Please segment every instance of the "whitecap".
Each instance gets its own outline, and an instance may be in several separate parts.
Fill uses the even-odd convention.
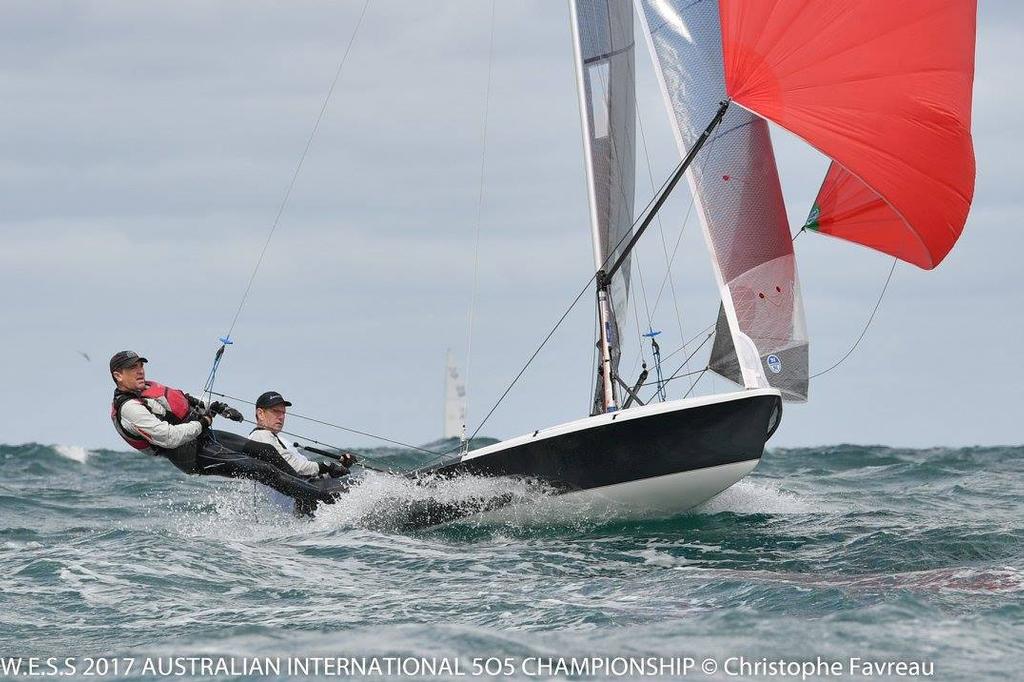
[[[59,444],[53,446],[53,450],[60,455],[68,459],[81,463],[86,463],[91,453],[87,448],[75,445],[67,445]]]
[[[743,480],[730,487],[710,500],[695,508],[694,513],[713,514],[727,512],[750,514],[800,514],[814,511],[814,505],[807,500],[771,484],[759,481]]]

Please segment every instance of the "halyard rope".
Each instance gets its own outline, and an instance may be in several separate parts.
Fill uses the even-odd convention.
[[[231,344],[231,334],[244,307],[258,272],[261,266],[273,236],[280,222],[306,158],[323,119],[328,105],[342,72],[368,8],[370,0],[365,0],[347,45],[321,105],[313,126],[288,184],[269,231],[247,283],[226,335],[220,339],[222,345],[218,350],[204,389],[206,393],[211,394],[214,384],[218,367],[226,346]]]

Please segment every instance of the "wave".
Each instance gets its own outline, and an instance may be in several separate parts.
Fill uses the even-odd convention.
[[[767,448],[765,455],[765,461],[784,462],[812,459],[819,459],[835,468],[850,466],[872,466],[900,463],[940,463],[946,465],[968,462],[989,461],[1024,457],[1024,445],[1003,445],[956,447],[905,448],[882,445],[838,444],[808,447],[786,448]],[[409,467],[421,466],[443,454],[453,456],[458,447],[458,439],[443,439],[423,445],[424,451],[398,447],[363,448],[355,447],[345,449],[365,455],[366,460],[387,466],[403,465]],[[0,444],[0,460],[6,455],[21,455],[44,456],[48,454],[75,459],[81,451],[90,455],[107,453],[134,454],[130,451],[112,450],[75,445],[28,443],[18,444]],[[493,438],[480,437],[472,440],[469,446],[474,450],[500,441]]]
[[[92,452],[81,446],[59,444],[53,446],[54,451],[59,455],[71,460],[84,464],[88,459]]]
[[[705,514],[714,514],[728,512],[743,514],[803,514],[821,510],[815,503],[796,494],[785,490],[777,483],[744,479],[732,486],[710,500],[695,508],[692,513]]]

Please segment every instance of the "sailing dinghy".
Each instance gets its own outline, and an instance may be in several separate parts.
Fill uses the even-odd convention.
[[[543,481],[551,490],[622,518],[670,515],[692,508],[734,484],[755,468],[781,419],[783,402],[808,400],[808,341],[793,246],[767,121],[789,130],[833,160],[804,228],[870,247],[928,270],[938,265],[962,233],[973,194],[975,169],[970,127],[976,6],[974,0],[907,0],[897,4],[850,0],[807,2],[803,0],[635,0],[622,0],[570,0],[571,25],[586,162],[599,323],[598,358],[591,416],[463,453],[457,460],[419,469],[416,476],[511,476]],[[684,174],[694,198],[721,298],[708,369],[737,384],[741,391],[667,401],[662,385],[646,405],[639,393],[647,372],[632,386],[619,375],[622,329],[630,293],[630,252]],[[682,162],[638,220],[634,220],[635,116],[635,33],[641,34],[650,51]],[[499,502],[425,515],[424,526],[501,506]]]
[[[570,0],[571,32],[586,168],[598,327],[591,415],[473,450],[466,439],[464,389],[449,357],[444,435],[462,434],[463,449],[456,459],[423,467],[408,474],[423,484],[462,476],[511,477],[539,481],[556,502],[572,498],[606,517],[662,517],[691,509],[737,482],[756,467],[781,420],[783,402],[806,402],[809,388],[808,341],[795,255],[768,124],[776,123],[832,160],[802,231],[835,236],[930,270],[946,257],[962,233],[973,197],[975,173],[971,121],[976,13],[976,0],[828,0]],[[632,383],[619,374],[629,299],[632,251],[682,178],[687,180],[721,297],[706,369],[736,384],[737,391],[669,400],[653,330],[649,332],[658,380],[646,383],[647,369]],[[682,161],[638,217],[635,211],[636,119],[635,65],[636,34],[647,46]],[[410,518],[412,525],[436,525],[463,516],[505,511],[522,500],[503,495],[461,503],[428,505]],[[230,329],[215,357],[206,389],[210,394],[222,354],[231,341]],[[559,505],[527,503],[557,514]],[[351,480],[324,483],[346,491]]]

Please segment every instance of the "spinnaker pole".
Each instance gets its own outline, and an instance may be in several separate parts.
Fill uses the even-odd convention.
[[[711,121],[681,161],[672,175],[649,205],[646,213],[630,239],[610,268],[598,270],[596,277],[600,337],[599,346],[601,357],[601,364],[599,369],[603,390],[602,402],[605,412],[617,411],[618,406],[614,388],[616,383],[611,356],[611,346],[619,341],[613,338],[614,332],[610,314],[609,291],[613,276],[622,266],[644,232],[654,220],[658,211],[665,202],[713,131],[721,122],[729,105],[729,100],[723,100]]]
[[[612,266],[605,271],[605,286],[621,266],[639,239],[654,219],[658,211],[691,164],[696,155],[704,145],[710,135],[723,119],[730,102],[725,100],[720,103],[719,108],[709,124],[698,138],[654,200],[650,203],[646,214],[630,240],[624,248]],[[599,287],[602,283],[599,275],[598,280]]]

